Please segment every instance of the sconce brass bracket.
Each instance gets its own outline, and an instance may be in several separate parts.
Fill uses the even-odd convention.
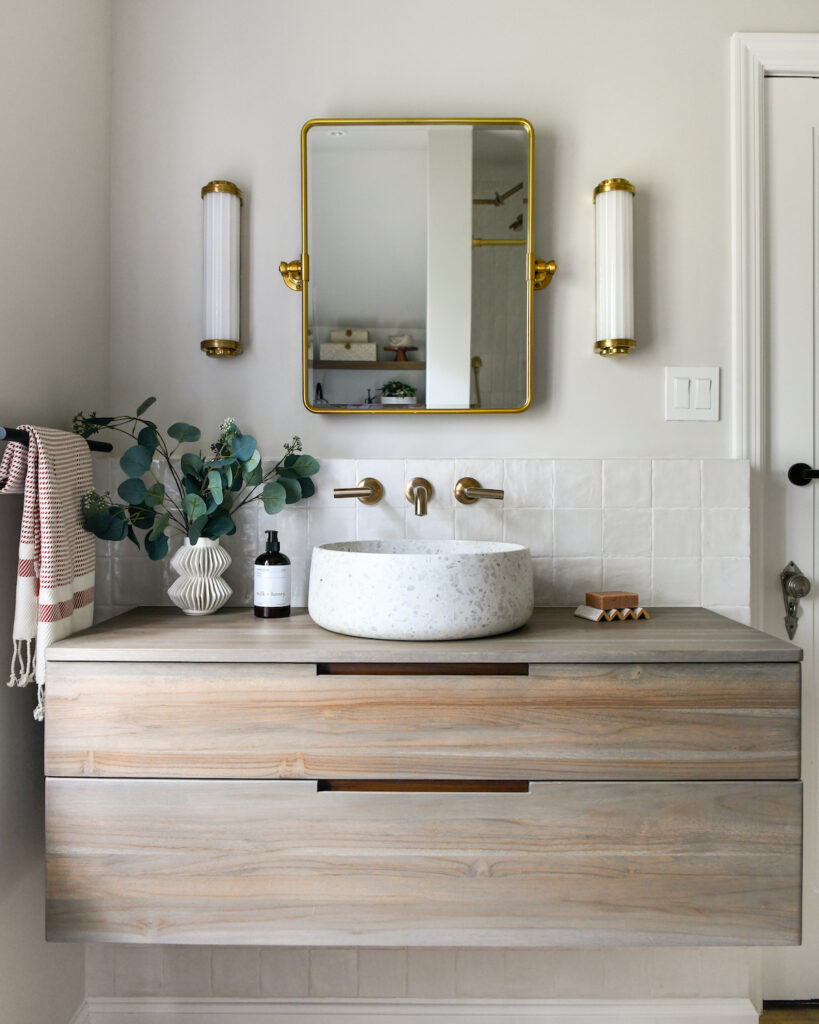
[[[548,287],[556,271],[556,262],[553,260],[547,261],[533,257],[532,270],[531,276],[533,281],[533,286],[535,290],[540,290]]]
[[[279,263],[279,271],[287,287],[295,291],[302,291],[304,280],[302,259],[298,259],[287,262],[283,261]]]
[[[242,347],[240,342],[234,340],[214,339],[204,340],[200,343],[200,348],[207,356],[218,358],[236,356],[242,352]]]

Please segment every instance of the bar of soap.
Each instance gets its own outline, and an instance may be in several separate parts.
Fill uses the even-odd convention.
[[[639,601],[638,594],[632,592],[610,591],[608,592],[587,592],[585,596],[585,604],[590,607],[597,608],[605,610],[615,608],[621,609],[639,607]]]

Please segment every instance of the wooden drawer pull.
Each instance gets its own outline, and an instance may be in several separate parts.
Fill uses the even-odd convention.
[[[529,793],[529,782],[525,780],[377,780],[355,779],[328,779],[318,781],[317,788],[319,792],[334,791],[356,792],[437,793]]]

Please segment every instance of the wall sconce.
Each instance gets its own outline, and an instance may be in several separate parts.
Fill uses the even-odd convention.
[[[200,347],[209,357],[237,356],[242,350],[240,338],[240,212],[243,201],[242,193],[236,185],[229,181],[215,180],[202,187],[204,225],[203,238],[203,340]]]
[[[633,206],[634,186],[624,178],[612,178],[602,181],[594,190],[593,200],[596,208],[596,334],[595,351],[604,356],[626,355],[635,348],[634,331],[634,311]]]

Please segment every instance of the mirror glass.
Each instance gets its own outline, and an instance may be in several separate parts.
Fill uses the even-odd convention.
[[[526,278],[532,251],[532,128],[525,120],[310,121],[303,130],[303,265],[308,267],[304,286],[305,404],[314,412],[467,412],[522,411],[531,401],[531,320],[532,282]]]

